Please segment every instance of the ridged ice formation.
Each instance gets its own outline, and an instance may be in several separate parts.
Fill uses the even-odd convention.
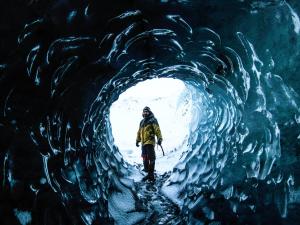
[[[219,221],[224,224],[267,224],[271,221],[280,221],[289,216],[288,209],[292,204],[299,204],[297,167],[286,161],[293,149],[297,149],[300,119],[298,94],[291,88],[291,78],[284,79],[284,74],[276,75],[273,70],[277,63],[281,69],[289,62],[274,62],[269,49],[262,56],[256,53],[256,45],[242,32],[235,31],[234,38],[223,42],[222,35],[207,26],[197,26],[179,13],[150,14],[147,10],[130,9],[111,19],[99,16],[91,4],[79,10],[70,12],[66,21],[66,30],[56,30],[59,25],[45,17],[27,24],[18,39],[21,63],[1,66],[4,76],[1,82],[2,104],[1,127],[20,135],[32,150],[39,153],[34,158],[43,162],[43,182],[27,183],[35,195],[39,196],[44,185],[49,185],[58,205],[64,210],[64,224],[103,224],[113,221],[120,224],[132,224],[143,221],[149,214],[149,209],[145,209],[137,194],[134,182],[128,178],[133,168],[124,161],[113,141],[109,119],[109,108],[122,92],[141,81],[148,79],[165,77],[180,79],[192,88],[194,117],[191,124],[187,150],[163,187],[163,193],[180,206],[182,221],[188,223]],[[267,7],[279,7],[279,13],[289,12],[292,20],[290,32],[299,33],[298,16],[285,1],[271,1],[267,2],[249,1],[244,9],[254,14]],[[14,175],[14,151],[10,150],[5,153],[3,166],[4,186],[13,189],[19,178]],[[77,30],[71,26],[78,14],[86,20]],[[105,20],[97,32],[92,32],[93,20]],[[189,7],[190,1],[182,1]],[[240,0],[236,7],[242,5]]]

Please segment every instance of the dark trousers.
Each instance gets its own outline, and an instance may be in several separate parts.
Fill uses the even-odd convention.
[[[154,176],[155,160],[156,158],[155,153],[154,146],[150,144],[147,144],[142,146],[142,155],[144,167],[145,171],[148,172],[149,176]]]

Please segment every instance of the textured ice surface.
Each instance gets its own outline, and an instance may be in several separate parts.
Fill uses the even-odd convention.
[[[142,81],[155,78],[175,78],[183,81],[191,94],[192,106],[192,115],[186,149],[162,188],[162,192],[180,206],[179,220],[188,224],[292,224],[298,223],[300,171],[299,165],[299,70],[300,46],[298,13],[300,5],[297,1],[225,1],[134,1],[134,7],[125,1],[114,3],[110,4],[94,1],[70,5],[59,2],[45,11],[45,15],[31,20],[14,40],[18,49],[9,49],[0,68],[0,86],[1,177],[2,184],[0,205],[6,210],[0,212],[7,224],[14,224],[30,215],[36,224],[88,224],[128,224],[164,221],[162,212],[155,213],[155,206],[162,211],[160,191],[154,187],[140,185],[141,174],[138,167],[127,164],[114,142],[109,115],[109,107],[124,91]],[[163,175],[159,177],[160,184],[167,177]],[[145,200],[154,202],[148,205]]]
[[[32,219],[31,212],[27,211],[17,210],[19,209],[14,209],[14,212],[19,221],[21,225],[24,225],[31,224],[32,220],[31,222]]]
[[[123,186],[119,183],[118,185],[117,183],[118,189],[108,197],[108,209],[111,215],[114,219],[116,224],[135,224],[142,221],[145,217],[145,212],[135,212],[135,205],[136,203],[133,194],[128,191],[128,189]],[[114,182],[118,182],[117,180]]]

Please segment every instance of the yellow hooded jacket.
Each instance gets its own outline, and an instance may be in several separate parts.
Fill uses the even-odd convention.
[[[157,138],[162,140],[162,137],[159,125],[157,120],[152,114],[148,117],[143,119],[140,123],[139,129],[137,133],[137,137],[136,141],[142,143],[142,145],[150,144],[154,146],[155,146],[155,136],[156,134]]]

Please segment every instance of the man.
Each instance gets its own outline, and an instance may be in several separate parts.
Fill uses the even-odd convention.
[[[142,114],[143,118],[140,123],[139,129],[137,133],[136,144],[137,147],[139,147],[139,142],[141,142],[142,146],[142,155],[144,167],[144,171],[145,171],[149,174],[143,178],[143,181],[150,180],[150,181],[154,181],[155,180],[154,176],[155,160],[156,159],[155,154],[154,148],[155,146],[155,136],[157,136],[158,141],[158,145],[161,145],[162,141],[162,137],[159,125],[156,118],[154,116],[149,107],[146,106],[143,110]]]

